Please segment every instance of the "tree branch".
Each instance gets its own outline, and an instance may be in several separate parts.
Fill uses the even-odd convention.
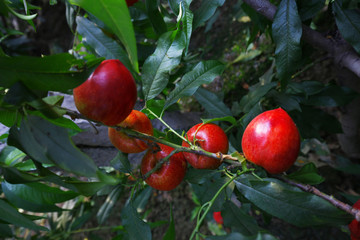
[[[323,199],[329,202],[336,207],[354,216],[354,218],[358,221],[360,221],[360,210],[356,209],[351,206],[336,199],[332,196],[326,194],[322,192],[313,186],[309,185],[306,185],[284,178],[281,179],[293,186],[295,186],[306,192],[308,192],[318,196]]]
[[[332,38],[328,38],[324,36],[320,33],[316,31],[305,25],[302,25],[302,39],[311,45],[315,48],[328,52],[333,58],[335,63],[350,70],[360,78],[360,57],[349,44],[342,39],[340,40],[336,40]],[[270,20],[273,21],[277,8],[276,6],[271,3],[267,0],[242,0],[256,11]]]

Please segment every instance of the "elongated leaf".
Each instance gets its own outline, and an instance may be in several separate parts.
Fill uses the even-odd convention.
[[[66,129],[56,126],[41,118],[33,116],[29,116],[27,120],[22,121],[20,129],[13,127],[10,130],[10,135],[7,144],[15,146],[30,156],[34,160],[44,163],[54,163],[59,167],[70,172],[77,174],[91,177],[95,177],[96,175],[97,168],[92,159],[77,149],[71,140]]]
[[[232,228],[232,231],[240,232],[245,235],[247,236],[251,236],[255,234],[261,230],[261,229],[257,224],[256,220],[245,212],[244,210],[236,206],[233,202],[229,201],[226,201],[223,206],[223,210],[221,212],[222,217],[223,215],[224,221],[224,225]]]
[[[17,57],[0,57],[0,86],[8,88],[19,81],[23,82],[28,88],[33,90],[56,91],[65,91],[73,88],[81,84],[91,73],[91,68],[85,67],[83,62],[74,58],[72,55],[63,53],[55,55],[40,57],[21,56]],[[87,67],[93,66],[92,64]]]
[[[194,12],[194,23],[193,25],[194,29],[195,29],[201,25],[203,23],[209,19],[213,16],[217,8],[223,5],[225,1],[226,0],[214,0],[210,1],[202,1],[202,3],[200,7],[195,11]]]
[[[105,201],[101,207],[100,208],[97,214],[97,220],[99,224],[103,224],[107,219],[110,215],[113,209],[123,190],[123,186],[121,185],[119,185],[115,187],[107,197]]]
[[[325,225],[339,225],[348,224],[351,218],[351,216],[338,209],[325,200],[317,196],[310,193],[304,192],[297,188],[284,183],[276,179],[265,179],[261,180],[249,175],[245,177],[238,178],[235,182],[237,189],[251,202],[261,209],[270,214],[297,226],[302,227]]]
[[[179,8],[180,2],[187,2],[185,3],[189,6],[191,4],[192,0],[168,0],[170,8],[171,8],[173,12],[177,15],[179,14]]]
[[[123,208],[121,214],[122,219],[122,223],[124,227],[128,234],[128,239],[132,240],[136,240],[140,239],[145,240],[151,240],[151,231],[150,226],[145,223],[140,217],[136,210],[133,206],[131,202],[128,202]]]
[[[312,184],[310,185],[319,184],[326,180],[317,173],[317,169],[314,163],[309,163],[305,165],[298,171],[285,176],[288,178],[292,180],[306,184]]]
[[[217,61],[209,61],[201,62],[196,65],[193,70],[185,74],[181,80],[176,86],[174,90],[168,95],[165,106],[164,105],[164,110],[176,102],[181,98],[185,96],[192,96],[202,84],[208,84],[212,82],[216,76],[221,75],[225,68],[223,64]]]
[[[166,86],[169,80],[170,73],[179,63],[185,47],[185,42],[186,38],[184,33],[180,30],[176,30],[172,32],[168,32],[163,34],[158,41],[158,45],[154,53],[150,56],[146,60],[143,66],[142,74],[143,84],[143,91],[146,101],[155,98]]]
[[[279,239],[267,233],[262,233],[260,232],[252,236],[246,236],[242,234],[237,232],[234,232],[224,236],[212,236],[205,239],[208,240],[248,240],[277,240]]]
[[[111,29],[123,44],[128,52],[130,61],[132,62],[134,68],[138,73],[138,63],[136,41],[133,27],[129,11],[125,1],[113,0],[69,0],[70,3],[79,6],[95,16],[99,19],[110,29]]]
[[[232,116],[232,114],[229,108],[213,93],[203,88],[199,88],[195,93],[195,97],[199,102],[212,117],[219,117]]]
[[[186,40],[185,55],[187,55],[188,49],[190,43],[190,39],[192,34],[193,24],[193,19],[194,17],[192,12],[190,11],[189,6],[185,1],[182,1],[181,4],[181,10],[182,10],[179,14],[180,20],[178,23],[178,28],[182,27],[182,29],[186,36]],[[181,27],[180,25],[181,23]]]
[[[346,41],[348,41],[354,48],[359,54],[360,52],[360,14],[358,10],[359,9],[344,9],[340,2],[342,1],[333,1],[333,9],[335,16],[336,23],[340,32]]]
[[[44,227],[36,225],[36,224],[18,212],[16,209],[6,202],[4,200],[0,199],[0,210],[1,214],[0,215],[0,219],[4,222],[23,227],[35,230],[48,231],[48,229]]]
[[[318,13],[319,13],[322,8],[324,8],[325,4],[325,0],[309,0],[305,1],[298,1],[298,3],[299,15],[301,16],[301,20],[304,21],[312,18]]]
[[[96,53],[101,57],[108,59],[119,59],[125,66],[130,71],[134,72],[133,67],[125,50],[113,39],[109,37],[96,25],[94,23],[83,17],[76,17],[77,26],[77,30],[83,37],[82,41],[93,48]]]
[[[170,208],[170,221],[169,226],[163,238],[163,240],[174,240],[176,239],[175,226],[172,210],[172,208]]]
[[[156,0],[146,0],[145,6],[146,4],[147,15],[154,30],[156,34],[160,36],[161,35],[166,32],[167,32],[167,27],[163,18],[163,17],[159,11],[158,5],[158,1]]]
[[[0,237],[12,237],[13,235],[11,228],[10,229],[9,225],[4,224],[0,224]]]
[[[277,83],[276,82],[272,82],[264,85],[258,85],[246,95],[241,99],[239,106],[242,111],[246,113],[250,111],[253,107],[259,103],[260,99],[264,97],[272,88],[276,87]]]
[[[125,154],[120,151],[119,151],[115,157],[111,160],[111,167],[112,165],[115,169],[125,173],[130,173],[131,171],[131,166],[128,158]]]
[[[295,72],[297,64],[301,56],[302,51],[301,50],[300,41],[302,33],[302,25],[300,17],[298,13],[297,6],[295,0],[282,0],[276,12],[272,26],[272,32],[274,40],[276,45],[275,56],[277,72],[278,77],[281,81],[283,89],[287,84],[287,82],[291,79],[291,75]]]
[[[8,200],[18,207],[29,211],[40,212],[57,211],[61,211],[61,209],[54,204],[62,202],[71,199],[79,195],[77,193],[70,191],[63,191],[57,188],[48,186],[37,182],[24,184],[11,184],[5,181],[2,184],[2,188],[5,195]]]

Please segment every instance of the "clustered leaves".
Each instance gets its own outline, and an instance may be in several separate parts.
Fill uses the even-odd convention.
[[[325,181],[314,163],[298,164],[289,175],[270,175],[261,168],[246,162],[241,152],[241,138],[246,127],[253,118],[265,110],[280,107],[286,110],[296,123],[303,140],[316,138],[322,140],[322,133],[340,133],[342,129],[337,119],[320,109],[345,105],[358,95],[351,90],[333,83],[321,83],[316,79],[301,81],[301,74],[314,65],[305,57],[302,39],[304,25],[315,25],[315,18],[325,7],[331,9],[337,27],[342,37],[360,54],[359,12],[352,7],[357,5],[356,1],[305,1],[279,0],[272,24],[243,1],[239,1],[241,13],[249,16],[253,24],[249,26],[247,47],[261,35],[271,34],[275,50],[273,64],[256,83],[252,83],[247,92],[229,105],[221,94],[210,91],[206,86],[230,67],[217,59],[204,59],[199,49],[192,49],[190,44],[193,33],[208,23],[216,21],[217,13],[226,0],[203,1],[195,7],[192,0],[145,0],[128,7],[124,0],[67,0],[66,4],[69,27],[74,31],[74,46],[69,52],[38,57],[20,54],[8,47],[7,40],[23,33],[0,24],[0,122],[10,129],[0,137],[6,145],[0,153],[0,237],[21,237],[18,229],[30,229],[34,238],[65,239],[79,232],[95,211],[99,226],[94,231],[107,228],[108,218],[116,210],[115,206],[121,198],[127,198],[120,211],[121,225],[108,227],[114,232],[114,239],[152,239],[152,227],[169,224],[163,239],[176,239],[175,227],[176,223],[171,210],[170,219],[164,222],[147,222],[145,208],[153,192],[129,161],[128,155],[120,151],[107,167],[99,167],[71,141],[70,137],[82,131],[72,120],[82,116],[61,107],[64,97],[48,95],[52,91],[71,94],[73,89],[83,83],[99,63],[106,59],[119,59],[133,75],[137,83],[139,99],[145,104],[142,110],[150,119],[158,119],[167,129],[163,132],[155,130],[154,136],[146,136],[130,129],[120,129],[130,136],[164,144],[176,149],[213,156],[221,160],[221,166],[215,170],[188,168],[184,180],[190,185],[194,202],[197,206],[193,211],[194,230],[189,238],[224,239],[276,239],[266,225],[274,217],[297,227],[335,226],[340,229],[354,218],[322,197],[292,186],[287,179],[301,184],[318,185]],[[193,96],[205,113],[204,123],[215,122],[224,129],[229,138],[230,146],[226,157],[194,148],[182,148],[181,141],[186,140],[185,129],[173,129],[162,119],[165,112],[178,107],[178,101]],[[25,2],[0,0],[0,15],[6,20],[17,18],[27,22],[34,28],[37,7]],[[212,212],[220,212],[223,220],[213,228],[220,232],[219,236],[206,236],[199,231],[206,220],[210,227]],[[346,173],[359,167],[345,160],[336,168]],[[103,196],[106,200],[94,211],[93,201]],[[351,203],[357,200],[355,196],[347,196],[343,200]],[[242,57],[230,64],[242,63]],[[302,159],[307,159],[306,152],[301,152]],[[262,52],[256,52],[255,58]]]

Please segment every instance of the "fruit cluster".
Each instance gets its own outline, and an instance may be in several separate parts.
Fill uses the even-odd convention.
[[[127,128],[152,136],[153,128],[150,119],[142,112],[133,109],[137,98],[137,88],[134,78],[127,68],[118,60],[104,60],[95,70],[86,81],[73,90],[75,104],[80,113],[89,119],[97,121],[109,126],[108,135],[111,142],[116,148],[125,153],[137,153],[147,150],[142,160],[140,169],[142,175],[146,177],[145,181],[155,189],[167,191],[171,190],[178,186],[184,178],[188,162],[193,168],[202,169],[216,169],[222,164],[220,159],[200,154],[199,150],[203,150],[209,153],[218,153],[227,154],[229,147],[229,142],[226,134],[220,126],[212,123],[199,123],[188,130],[181,146],[195,150],[188,152],[176,152],[174,148],[162,144],[149,142],[149,140],[134,138],[115,128],[117,126],[122,129]],[[255,164],[261,166],[270,173],[276,174],[287,170],[292,166],[298,155],[300,144],[300,135],[290,116],[280,108],[262,113],[252,120],[245,130],[242,141],[242,146],[245,157]],[[156,171],[152,169],[158,165]],[[161,160],[162,166],[158,164]]]

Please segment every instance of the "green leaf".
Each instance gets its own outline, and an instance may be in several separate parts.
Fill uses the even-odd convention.
[[[69,184],[75,188],[77,192],[81,194],[86,196],[90,196],[93,195],[106,186],[107,186],[107,184],[103,182],[87,182],[77,181],[69,180],[71,181],[66,181],[67,184]]]
[[[199,88],[194,95],[197,100],[205,109],[212,117],[219,117],[232,116],[232,114],[229,108],[224,104],[222,100],[221,100],[213,93],[203,88]]]
[[[194,19],[193,28],[195,29],[208,20],[213,16],[217,8],[223,5],[225,1],[226,0],[214,0],[210,1],[202,1],[201,6],[197,9],[194,12]]]
[[[44,227],[36,225],[36,224],[18,212],[16,209],[6,202],[4,200],[0,199],[0,212],[1,212],[0,216],[0,220],[4,221],[4,222],[23,227],[28,228],[33,230],[48,231],[48,229]]]
[[[130,173],[131,171],[131,166],[128,158],[127,155],[126,155],[120,151],[118,151],[117,155],[111,160],[110,164],[117,170],[124,173]]]
[[[282,0],[279,5],[276,12],[272,26],[272,32],[274,40],[276,45],[275,56],[277,72],[278,77],[281,81],[281,84],[283,88],[286,86],[292,75],[295,71],[299,61],[301,57],[302,52],[300,44],[300,40],[302,35],[302,25],[300,17],[298,13],[297,6],[295,0]]]
[[[295,181],[300,182],[304,184],[308,184],[313,185],[322,183],[325,179],[319,175],[318,175],[316,166],[312,163],[307,163],[309,164],[304,165],[299,171],[292,173],[286,176],[288,178]]]
[[[79,34],[83,36],[82,41],[87,45],[92,47],[97,55],[106,59],[119,59],[124,65],[128,70],[134,73],[133,67],[126,52],[124,50],[115,40],[109,37],[94,23],[83,17],[78,16],[76,19],[77,25],[77,30]]]
[[[25,84],[28,88],[33,90],[54,91],[59,91],[63,92],[69,89],[74,88],[84,82],[91,72],[92,62],[89,66],[85,66],[81,60],[75,59],[75,57],[66,53],[59,54],[41,57],[20,56],[14,57],[8,57],[0,56],[0,70],[2,74],[0,76],[0,86],[8,88],[17,82],[20,81]]]
[[[188,170],[187,168],[186,174],[184,179],[189,182],[193,184],[202,184],[206,182],[211,176],[216,174],[216,171],[209,169],[201,169],[189,168]]]
[[[0,237],[12,237],[13,235],[11,228],[10,229],[9,225],[4,224],[0,224]]]
[[[297,188],[284,183],[276,179],[261,179],[256,178],[251,175],[247,175],[246,177],[243,176],[238,178],[235,182],[237,188],[248,200],[267,213],[297,226],[304,227],[326,225],[343,225],[347,224],[351,218],[351,216],[337,208],[325,200],[311,193],[304,192]]]
[[[212,236],[205,239],[208,240],[248,240],[277,240],[279,239],[267,233],[262,233],[260,232],[255,235],[251,236],[246,236],[242,234],[237,232],[234,232],[224,236]]]
[[[119,39],[123,44],[129,55],[129,58],[136,72],[138,72],[138,66],[137,49],[135,35],[129,11],[125,1],[111,0],[69,0],[70,3],[79,6],[95,16],[103,22]]]
[[[232,231],[236,232],[240,232],[243,234],[247,236],[251,236],[255,234],[261,230],[261,229],[257,224],[256,220],[245,212],[244,210],[236,206],[233,202],[229,201],[226,201],[223,206],[222,209],[221,214],[224,220],[224,225],[227,227],[231,227]]]
[[[151,240],[151,231],[150,226],[143,221],[132,204],[130,200],[123,208],[121,212],[122,222],[123,225],[128,234],[128,239],[132,240],[136,240],[140,239],[145,240]]]
[[[170,221],[169,226],[162,240],[175,240],[176,238],[175,225],[174,221],[172,208],[170,206]]]
[[[103,224],[105,222],[112,212],[114,207],[117,202],[123,191],[123,186],[121,185],[117,185],[111,192],[107,197],[105,201],[97,213],[97,220],[99,224]]]
[[[10,13],[11,13],[15,16],[23,20],[28,21],[33,20],[37,15],[38,14],[26,15],[18,13],[12,8],[8,6],[7,7],[8,9]]]
[[[0,153],[0,163],[3,163],[9,166],[14,166],[18,163],[22,161],[26,155],[23,152],[16,148],[11,146],[5,146]]]
[[[209,123],[220,121],[221,123],[221,121],[225,121],[231,123],[231,124],[236,125],[237,121],[234,117],[230,116],[226,116],[224,117],[209,119],[202,119],[202,120],[204,124]]]
[[[163,17],[159,11],[158,1],[156,0],[146,0],[145,4],[146,6],[147,15],[154,30],[157,35],[159,36],[166,32],[167,32],[167,27],[163,18]]]
[[[8,144],[18,148],[30,156],[34,160],[48,164],[53,163],[57,166],[67,171],[80,175],[91,177],[95,177],[97,168],[93,160],[79,150],[73,143],[70,138],[66,129],[56,126],[41,118],[33,116],[29,116],[27,120],[23,120],[21,123],[20,130],[13,126],[10,130],[10,134],[8,140]]]
[[[304,21],[312,18],[317,14],[324,8],[325,4],[325,0],[308,0],[306,1],[299,1],[297,2],[300,16],[302,21]]]
[[[175,88],[168,96],[165,103],[164,110],[168,108],[168,107],[176,102],[181,98],[187,96],[192,96],[202,84],[208,84],[212,82],[217,76],[221,75],[225,68],[223,64],[217,61],[209,60],[210,61],[201,62],[196,65],[193,69],[185,74]]]
[[[181,10],[183,10],[179,13],[180,21],[178,21],[178,23],[177,27],[182,29],[186,36],[186,40],[185,55],[187,55],[188,50],[192,33],[193,25],[193,19],[194,17],[192,12],[190,11],[189,6],[185,1],[182,1],[181,4]]]
[[[174,30],[176,31],[164,33],[158,40],[158,45],[155,51],[152,55],[147,58],[143,66],[142,72],[143,88],[143,93],[146,101],[155,98],[166,87],[169,80],[170,73],[173,69],[177,67],[180,62],[185,47],[186,37],[183,31],[178,30]]]
[[[18,207],[30,211],[39,212],[58,211],[62,209],[58,207],[54,203],[60,203],[74,198],[79,195],[72,191],[63,191],[58,188],[48,186],[44,184],[36,182],[23,184],[11,184],[5,181],[3,181],[1,186],[6,197],[11,202]]]
[[[0,123],[8,127],[10,127],[14,125],[17,119],[17,110],[1,109],[0,110]]]
[[[136,192],[136,196],[133,202],[132,203],[133,207],[140,211],[146,210],[145,209],[145,208],[153,192],[153,188],[149,186],[144,187],[146,188],[141,189],[141,190]]]
[[[252,88],[248,94],[243,97],[240,101],[239,106],[242,111],[242,112],[247,113],[256,105],[260,102],[260,101],[269,91],[277,86],[277,82],[272,82],[264,85],[258,84]]]
[[[168,0],[170,8],[171,8],[173,12],[177,15],[179,14],[179,10],[180,2],[187,2],[185,3],[189,6],[191,4],[192,0]]]
[[[358,10],[359,9],[344,9],[342,5],[341,4],[342,1],[333,1],[333,9],[335,16],[336,23],[341,34],[345,40],[351,44],[358,53],[360,53],[360,14]]]

